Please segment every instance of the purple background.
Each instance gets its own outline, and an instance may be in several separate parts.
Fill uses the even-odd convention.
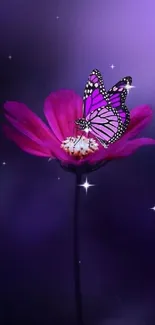
[[[72,88],[82,95],[85,82],[92,68],[99,68],[104,76],[106,88],[110,87],[121,78],[127,75],[131,75],[136,88],[131,91],[128,98],[129,109],[140,104],[150,104],[154,111],[155,103],[155,43],[154,39],[155,23],[154,15],[155,5],[154,0],[133,0],[129,1],[119,0],[82,0],[43,0],[1,0],[0,5],[0,97],[1,105],[6,100],[17,100],[25,103],[43,118],[43,103],[45,98],[51,91],[61,88]],[[0,144],[0,231],[0,324],[45,325],[76,324],[75,313],[73,271],[72,224],[74,176],[64,172],[56,162],[48,163],[47,159],[34,157],[22,152],[12,143],[1,137]],[[113,162],[90,175],[88,180],[97,186],[89,189],[88,196],[82,188],[79,220],[83,305],[85,325],[155,325],[155,212],[149,209],[155,205],[155,147],[146,147],[141,149],[131,157]],[[155,138],[154,121],[142,134]],[[115,65],[115,70],[110,68],[111,63]],[[12,60],[7,58],[12,54]],[[1,165],[4,160],[6,165]],[[1,122],[3,117],[1,111]]]

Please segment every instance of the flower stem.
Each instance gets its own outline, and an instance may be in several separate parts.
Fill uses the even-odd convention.
[[[74,263],[74,272],[75,292],[76,311],[77,317],[77,325],[84,325],[83,321],[82,304],[81,284],[80,281],[80,264],[79,249],[79,245],[78,226],[78,216],[79,200],[80,190],[80,186],[77,186],[81,183],[82,175],[83,174],[76,173],[75,195],[74,209],[73,224],[73,246],[74,252],[73,250],[74,256],[73,255]]]

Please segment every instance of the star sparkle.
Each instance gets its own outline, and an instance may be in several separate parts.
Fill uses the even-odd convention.
[[[2,164],[4,167],[6,164],[5,160]]]
[[[84,183],[79,185],[80,186],[84,188],[86,192],[87,195],[88,188],[96,185],[92,184],[90,184],[87,179],[87,177]]]
[[[86,127],[84,130],[85,133],[88,134],[90,130],[90,128]]]
[[[59,18],[59,16],[56,16],[57,21]]]
[[[155,206],[149,209],[151,209],[151,210],[155,211]]]
[[[115,67],[113,64],[109,67],[112,69],[116,68]]]
[[[58,177],[58,180],[60,180],[60,177]]]
[[[129,95],[129,91],[132,89],[136,87],[128,84],[124,87],[127,91]]]
[[[9,54],[8,59],[11,60],[12,58],[11,54],[10,56]]]

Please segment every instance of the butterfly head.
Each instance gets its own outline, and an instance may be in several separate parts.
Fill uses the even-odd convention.
[[[80,118],[81,119],[77,119],[75,122],[75,123],[78,127],[80,130],[84,130],[89,126],[87,125],[88,123],[84,118]]]

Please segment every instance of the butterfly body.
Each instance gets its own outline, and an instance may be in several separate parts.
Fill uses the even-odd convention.
[[[132,81],[132,77],[127,77],[122,79],[114,86],[107,92],[106,92],[102,76],[98,69],[94,69],[91,73],[86,84],[84,92],[83,101],[83,117],[75,121],[76,125],[78,125],[79,129],[84,131],[92,133],[103,146],[107,148],[110,144],[118,140],[125,131],[129,123],[130,119],[130,115],[128,110],[125,104],[125,100],[127,95],[127,89],[124,87],[129,84],[130,85]]]

